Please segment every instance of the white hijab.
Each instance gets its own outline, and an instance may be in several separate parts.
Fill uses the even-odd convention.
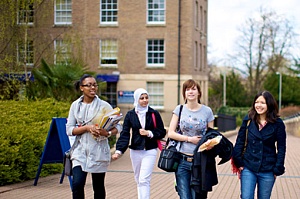
[[[135,90],[134,95],[134,103],[135,111],[137,114],[139,118],[140,123],[143,129],[144,127],[145,129],[145,119],[146,113],[148,110],[148,105],[145,107],[140,106],[139,101],[140,96],[143,94],[147,94],[149,96],[148,92],[144,89],[143,88],[139,88]]]

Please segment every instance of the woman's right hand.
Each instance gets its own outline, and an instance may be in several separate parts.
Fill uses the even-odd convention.
[[[99,128],[96,127],[98,126],[92,125],[86,125],[86,130],[92,134],[93,136],[98,137],[100,136]]]
[[[191,143],[196,144],[194,145],[199,144],[197,143],[201,140],[202,136],[193,136],[188,138],[190,139],[188,141]]]
[[[112,159],[115,160],[117,160],[120,156],[120,154],[116,153],[112,155]]]

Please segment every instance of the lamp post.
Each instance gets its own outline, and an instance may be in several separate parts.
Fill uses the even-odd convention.
[[[282,74],[280,72],[276,72],[277,75],[279,75],[279,111],[281,108],[281,102],[282,88]]]
[[[223,106],[226,106],[226,72],[223,72]]]

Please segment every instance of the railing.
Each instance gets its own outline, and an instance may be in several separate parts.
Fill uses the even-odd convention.
[[[300,113],[297,113],[297,114],[290,116],[286,118],[284,118],[284,122],[286,127],[286,132],[298,137],[300,137]]]

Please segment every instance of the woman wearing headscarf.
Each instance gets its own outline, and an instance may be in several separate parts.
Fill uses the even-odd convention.
[[[165,137],[166,133],[162,119],[158,111],[152,109],[149,105],[149,94],[144,88],[140,88],[134,91],[134,107],[132,110],[128,111],[125,117],[123,125],[123,129],[120,134],[120,136],[116,144],[116,150],[112,157],[113,159],[117,159],[123,154],[124,154],[128,147],[130,148],[130,156],[134,173],[135,180],[137,184],[138,199],[150,199],[150,182],[153,169],[156,161],[158,144],[157,140]],[[130,131],[132,131],[131,142],[129,146],[130,138]],[[153,121],[153,116],[155,116],[155,121]]]

